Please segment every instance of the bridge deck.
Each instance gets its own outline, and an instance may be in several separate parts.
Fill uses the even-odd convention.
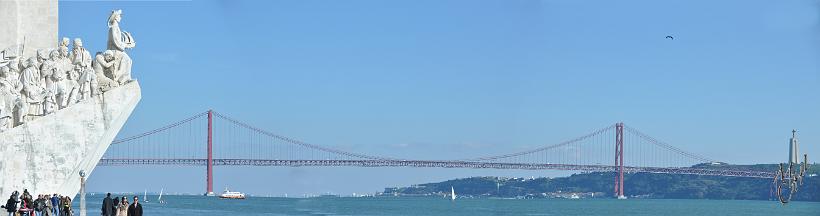
[[[441,168],[500,169],[541,170],[559,170],[605,172],[615,172],[618,166],[603,165],[544,164],[518,163],[483,162],[469,161],[442,161],[420,160],[275,160],[253,159],[213,159],[213,166],[286,166],[295,167],[310,166],[314,167],[318,166],[333,167],[343,166],[362,167],[416,167]],[[630,173],[656,173],[679,174],[761,178],[773,178],[776,173],[740,170],[725,170],[701,169],[685,167],[633,167],[625,166],[624,171]],[[101,159],[97,166],[149,165],[207,166],[207,159]]]

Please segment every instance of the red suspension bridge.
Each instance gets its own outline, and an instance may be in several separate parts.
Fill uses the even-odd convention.
[[[492,169],[556,170],[615,172],[614,196],[623,196],[623,174],[640,172],[763,178],[772,178],[775,173],[755,171],[692,168],[694,164],[711,163],[716,161],[678,148],[660,141],[622,123],[618,123],[563,142],[526,151],[492,156],[451,160],[422,160],[375,156],[319,146],[280,135],[255,127],[217,112],[207,111],[157,129],[133,136],[115,140],[97,165],[102,166],[143,165],[206,166],[206,193],[213,193],[213,166],[345,166],[368,167],[424,167]]]

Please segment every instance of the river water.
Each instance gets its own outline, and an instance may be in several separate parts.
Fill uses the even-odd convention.
[[[445,215],[449,216],[458,215],[604,215],[614,216],[623,215],[671,216],[696,215],[700,216],[715,215],[744,215],[775,216],[790,215],[811,216],[820,215],[820,203],[810,202],[794,202],[784,206],[775,201],[709,200],[662,200],[640,199],[619,200],[613,199],[581,199],[577,200],[555,199],[499,199],[483,198],[450,200],[436,197],[378,197],[356,198],[271,198],[253,197],[243,200],[223,200],[215,197],[193,196],[163,196],[167,204],[161,204],[153,202],[143,203],[145,215],[179,215],[183,216],[232,215]],[[100,214],[100,205],[103,195],[88,196],[88,215],[95,216]],[[149,196],[149,202],[157,196]],[[73,204],[78,205],[79,196]]]

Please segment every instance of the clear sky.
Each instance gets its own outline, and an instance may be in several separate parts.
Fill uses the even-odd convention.
[[[90,51],[103,50],[106,42],[106,19],[112,9],[124,9],[122,29],[133,33],[138,46],[129,52],[134,62],[133,75],[141,81],[143,98],[119,136],[127,136],[150,130],[210,108],[268,130],[313,143],[368,154],[406,158],[453,159],[507,153],[554,143],[621,121],[680,148],[726,162],[741,164],[782,162],[786,159],[786,144],[792,128],[799,128],[803,152],[820,156],[820,2],[812,0],[640,1],[429,0],[397,1],[365,0],[281,0],[273,1],[60,1],[60,36],[82,37]],[[381,191],[383,187],[399,186],[473,176],[563,176],[562,172],[408,168],[362,168],[216,167],[215,188],[229,187],[253,194],[358,193]],[[204,189],[204,167],[99,167],[89,179],[90,191],[159,191],[201,193]]]

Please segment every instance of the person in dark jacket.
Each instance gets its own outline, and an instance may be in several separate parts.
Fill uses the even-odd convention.
[[[104,199],[102,203],[102,209],[101,207],[102,215],[105,216],[113,216],[114,212],[114,204],[112,199],[111,198],[111,194],[109,193],[107,193],[107,195]]]
[[[45,201],[42,195],[38,195],[37,199],[34,200],[32,206],[37,215],[42,215],[45,208]]]
[[[60,199],[58,195],[57,194],[53,194],[53,195],[50,200],[51,200],[52,206],[52,216],[59,216],[60,208]]]
[[[118,205],[120,202],[120,201],[119,197],[115,197],[113,200],[114,209],[113,210],[112,214],[113,216],[117,216],[119,211],[118,209]]]
[[[128,210],[128,216],[142,216],[142,208],[141,204],[138,203],[138,196],[134,196],[133,199],[134,200],[133,204],[129,205]]]
[[[6,204],[7,205],[1,206],[1,207],[6,209],[8,213],[9,216],[14,216],[15,213],[17,209],[17,203],[20,201],[17,201],[14,195],[11,195]]]
[[[62,208],[61,216],[71,216],[73,211],[71,207],[72,201],[70,197],[66,196],[62,196],[61,203],[61,210]]]

